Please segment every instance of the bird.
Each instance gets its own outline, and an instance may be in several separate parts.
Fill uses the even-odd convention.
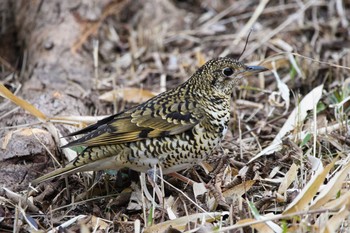
[[[143,103],[121,112],[107,117],[68,136],[84,135],[79,138],[63,146],[63,148],[81,146],[85,149],[71,162],[64,167],[53,171],[32,181],[33,185],[62,175],[85,171],[116,170],[126,167],[139,172],[148,172],[156,166],[161,167],[163,175],[180,171],[201,163],[220,143],[228,129],[228,125],[230,118],[230,99],[235,87],[244,78],[268,70],[262,66],[248,66],[232,57],[218,57],[210,60],[203,65],[185,82],[174,88],[156,96]]]

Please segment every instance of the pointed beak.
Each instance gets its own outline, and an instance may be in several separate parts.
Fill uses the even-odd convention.
[[[262,66],[247,66],[247,68],[246,69],[242,71],[242,73],[244,76],[248,76],[262,72],[269,70],[269,69],[266,68]]]

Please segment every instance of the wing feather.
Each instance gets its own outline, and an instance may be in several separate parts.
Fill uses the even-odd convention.
[[[200,110],[196,108],[196,104],[194,103],[179,102],[172,104],[172,101],[167,102],[163,101],[161,105],[157,104],[157,100],[153,100],[137,107],[101,120],[95,124],[70,135],[76,135],[82,133],[86,134],[86,135],[64,146],[65,147],[78,146],[93,146],[124,143],[132,142],[149,138],[178,134],[187,130],[198,124],[203,117],[203,115]],[[161,110],[155,110],[156,106],[161,107]]]

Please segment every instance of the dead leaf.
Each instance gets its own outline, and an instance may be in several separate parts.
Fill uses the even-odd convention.
[[[287,112],[289,108],[290,102],[290,91],[288,87],[280,78],[275,68],[275,63],[273,62],[272,64],[274,68],[272,71],[276,79],[278,90],[279,88],[279,92],[282,98],[285,102],[286,104],[286,108],[284,113],[288,113]]]
[[[324,205],[326,203],[331,199],[336,197],[336,195],[341,188],[345,179],[346,179],[350,171],[350,162],[348,162],[341,170],[337,172],[322,190],[315,200],[313,202],[311,205],[310,209],[317,209]]]
[[[94,216],[92,216],[89,222],[89,224],[92,229],[105,230],[109,227],[109,225],[104,219]]]
[[[288,188],[294,181],[297,177],[299,167],[295,164],[293,163],[287,173],[286,173],[284,178],[279,187],[278,192],[280,194],[286,194],[286,192]]]
[[[336,159],[334,159],[332,163],[327,165],[325,168],[317,172],[316,173],[306,185],[300,193],[295,199],[286,209],[283,213],[284,215],[289,214],[295,213],[295,212],[307,209],[307,206],[312,199],[313,199],[315,195],[318,191],[320,186],[322,185],[325,178],[333,167],[336,161]]]
[[[196,51],[196,57],[198,64],[199,67],[205,64],[206,60],[204,55],[200,51]]]
[[[205,183],[200,183],[194,182],[193,185],[193,190],[195,198],[198,196],[203,194],[207,192],[208,191],[204,184]]]
[[[171,226],[171,227],[181,231],[183,231],[186,229],[186,225],[191,222],[196,222],[201,221],[201,222],[205,221],[210,222],[220,219],[223,215],[228,215],[228,212],[209,212],[207,213],[200,213],[194,214],[187,216],[181,217],[173,220],[169,220],[149,227],[145,229],[144,233],[162,233]]]
[[[0,83],[0,95],[7,99],[8,99],[17,105],[21,107],[30,113],[35,116],[40,120],[45,121],[47,120],[47,118],[44,113],[43,113],[31,104],[28,102],[16,96],[7,89],[4,85]]]
[[[349,208],[349,203],[348,202],[346,206],[345,204],[342,209],[336,213],[333,213],[333,216],[327,221],[325,229],[323,229],[319,232],[327,233],[330,233],[339,232],[340,228],[339,228],[340,226],[344,221],[345,220],[349,218],[350,211]]]
[[[246,224],[252,222],[252,224],[252,225],[249,226],[251,227],[259,232],[268,233],[274,233],[274,231],[267,225],[265,224],[267,223],[257,223],[253,224],[253,222],[257,221],[254,219],[244,219],[239,221],[234,225]]]
[[[10,190],[5,187],[2,187],[6,194],[7,198],[8,198],[14,203],[17,205],[21,205],[24,209],[24,207],[28,207],[29,210],[36,213],[41,213],[39,209],[33,204],[33,202],[24,195],[22,195],[18,193],[16,193]]]
[[[249,163],[264,155],[268,155],[273,153],[282,149],[282,138],[288,133],[292,130],[301,125],[307,115],[307,111],[314,109],[321,97],[323,89],[323,85],[320,85],[307,94],[302,100],[298,106],[294,109],[273,141],[269,146],[265,148],[259,153],[249,161]]]
[[[74,223],[82,219],[87,217],[87,215],[79,215],[77,216],[76,216],[70,219],[56,227],[52,230],[48,231],[48,233],[52,233],[60,231],[58,230],[60,229],[64,229],[68,227]]]
[[[323,206],[326,209],[340,209],[342,205],[343,205],[349,202],[350,200],[350,193],[347,189],[345,190],[344,190],[340,196],[334,200],[330,201]]]
[[[223,191],[223,196],[226,198],[234,195],[241,196],[244,194],[254,185],[255,181],[256,180],[249,180],[247,181],[246,181],[229,189],[224,192]]]

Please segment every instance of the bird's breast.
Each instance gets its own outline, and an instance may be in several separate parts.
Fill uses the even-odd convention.
[[[226,133],[228,129],[228,124],[230,117],[229,104],[230,103],[225,101],[220,104],[216,105],[209,105],[206,110],[207,114],[207,118],[205,124],[203,125],[206,130],[214,135],[219,138],[223,138]]]

